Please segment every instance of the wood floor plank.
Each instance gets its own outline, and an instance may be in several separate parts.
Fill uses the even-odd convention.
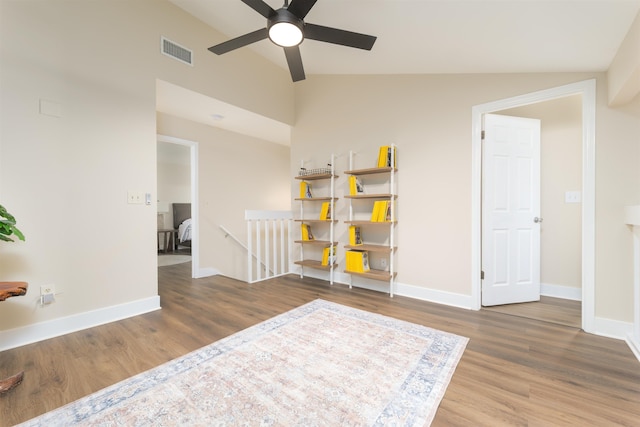
[[[222,276],[194,279],[189,278],[191,267],[189,263],[159,268],[159,288],[162,310],[6,351],[0,353],[0,378],[24,369],[25,377],[21,385],[0,398],[0,427],[14,425],[180,356],[229,335],[318,298],[385,315],[469,337],[469,342],[433,422],[433,426],[637,426],[640,419],[640,364],[624,342],[587,334],[575,327],[488,310],[471,311],[360,289],[291,275],[252,285]]]
[[[483,307],[483,310],[491,311],[495,312],[544,321],[577,328],[581,328],[582,308],[582,303],[578,301],[564,299],[545,296],[541,296],[540,301],[523,303]]]

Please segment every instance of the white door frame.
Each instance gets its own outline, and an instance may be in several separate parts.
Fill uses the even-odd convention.
[[[163,142],[176,144],[186,146],[190,148],[190,182],[191,180],[190,190],[192,225],[192,243],[191,247],[192,263],[192,278],[197,278],[201,277],[199,270],[199,207],[198,198],[198,143],[196,142],[170,136],[162,135],[157,134],[157,142]]]
[[[472,235],[471,244],[472,256],[471,261],[472,309],[479,310],[481,306],[481,221],[482,153],[481,141],[482,119],[484,114],[574,95],[582,95],[582,264],[582,330],[593,334],[595,318],[595,133],[596,99],[596,79],[579,82],[478,105],[472,107]]]

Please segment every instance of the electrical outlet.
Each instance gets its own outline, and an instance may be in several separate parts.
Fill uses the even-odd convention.
[[[48,284],[50,285],[41,285],[40,290],[40,295],[42,296],[51,294],[55,294],[55,286],[52,284]]]
[[[54,302],[55,302],[55,287],[52,283],[48,285],[41,285],[40,290],[40,302],[41,306],[50,304]]]

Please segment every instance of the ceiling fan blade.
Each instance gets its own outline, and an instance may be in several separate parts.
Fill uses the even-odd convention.
[[[292,13],[299,18],[303,20],[310,10],[315,4],[317,0],[293,0],[287,8],[288,11]]]
[[[284,49],[291,76],[294,82],[306,79],[305,78],[305,75],[300,52],[298,45],[292,47],[285,47]]]
[[[377,38],[377,37],[369,35],[347,31],[313,24],[305,23],[304,30],[304,38],[309,39],[347,46],[367,50],[371,50]]]
[[[266,18],[268,18],[274,14],[275,14],[275,10],[270,6],[262,0],[240,0],[243,2]]]
[[[208,50],[216,54],[220,55],[239,48],[264,39],[268,38],[268,32],[267,28],[263,28],[247,34],[238,37],[208,48]]]

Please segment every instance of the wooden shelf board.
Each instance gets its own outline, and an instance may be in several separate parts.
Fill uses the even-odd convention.
[[[356,195],[345,195],[344,197],[348,199],[389,199],[394,198],[392,199],[397,199],[397,195],[387,194],[360,194]]]
[[[397,224],[397,221],[390,222],[388,221],[375,222],[363,220],[352,220],[350,221],[343,221],[347,224],[356,225],[386,225]]]
[[[370,271],[362,273],[363,272],[355,272],[347,270],[343,271],[346,273],[370,279],[384,281],[389,281],[393,278],[389,271],[384,271],[371,269]],[[393,277],[395,278],[396,274],[394,271]]]
[[[375,167],[377,168],[371,168],[361,169],[355,170],[345,171],[345,174],[352,175],[367,175],[384,173],[388,173],[393,171],[397,171],[397,168],[385,167],[379,167],[381,168]]]
[[[296,176],[295,179],[304,180],[314,180],[327,179],[331,178],[331,174],[329,173],[325,173],[327,174],[322,174],[302,175]],[[334,179],[335,178],[339,177],[337,175],[333,175]]]
[[[306,267],[314,268],[315,269],[328,270],[332,269],[330,265],[322,265],[321,261],[313,260],[302,260],[300,261],[295,261],[294,263],[301,266]],[[334,263],[333,266],[335,267],[338,265]]]
[[[296,201],[329,201],[333,200],[334,201],[338,200],[338,198],[324,197],[313,197],[311,198],[295,198]]]
[[[388,246],[368,244],[361,245],[344,245],[345,250],[346,249],[362,251],[381,252],[389,253],[393,250],[394,251],[398,248],[396,247],[391,248]]]
[[[325,246],[329,246],[333,245],[330,241],[322,240],[317,240],[313,239],[315,240],[296,240],[293,242],[297,243],[304,244],[321,245]],[[337,242],[332,243],[336,246]]]
[[[339,222],[336,220],[329,220],[311,219],[297,219],[293,220],[296,222],[309,223],[329,223],[333,222],[335,223]]]

